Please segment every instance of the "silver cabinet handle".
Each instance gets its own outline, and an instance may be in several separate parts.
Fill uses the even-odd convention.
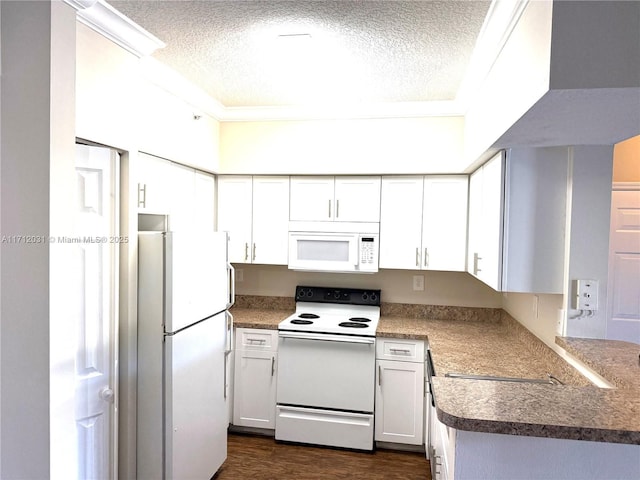
[[[476,275],[479,273],[477,272],[483,271],[477,266],[479,265],[479,261],[483,259],[481,258],[477,252],[474,252],[474,268],[473,266],[474,275]]]
[[[336,202],[336,218],[340,217],[339,216],[339,199],[337,199]]]
[[[245,259],[244,257],[245,262],[248,261],[248,250],[249,246],[247,242],[245,242]]]
[[[382,366],[378,365],[378,385],[381,386],[382,380],[382,374],[381,367]]]
[[[416,252],[415,257],[416,267],[418,267],[420,266],[419,253],[419,249],[420,248],[416,247]]]
[[[331,218],[331,199],[329,199],[328,202],[328,218]]]
[[[145,208],[146,208],[146,184],[142,184],[138,183],[138,207]],[[142,193],[142,197],[141,199],[141,195]]]
[[[274,376],[275,368],[275,358],[276,357],[272,356],[271,367],[271,374],[272,378]]]
[[[256,257],[256,245],[257,244],[253,243],[252,256],[252,261],[255,261]]]
[[[390,352],[395,353],[409,354],[412,352],[408,349],[403,349],[393,348],[389,348]]]
[[[424,266],[427,267],[429,266],[429,259],[428,250],[425,246],[424,251]]]

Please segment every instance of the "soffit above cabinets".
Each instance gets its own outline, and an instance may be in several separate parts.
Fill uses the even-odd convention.
[[[352,1],[348,0],[334,1],[263,1],[189,1],[128,0],[108,2],[117,10],[166,43],[166,47],[155,51],[153,58],[171,67],[222,104],[224,109],[275,108],[318,108],[333,105],[349,108],[376,105],[432,105],[440,105],[445,114],[451,114],[451,105],[455,100],[491,2],[487,1]]]

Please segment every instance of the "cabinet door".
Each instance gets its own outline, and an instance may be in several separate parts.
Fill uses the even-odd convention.
[[[380,219],[380,241],[379,268],[420,269],[420,254],[421,250],[423,180],[423,176],[405,176],[403,177],[386,177],[382,179]]]
[[[425,177],[424,182],[422,233],[422,268],[431,270],[465,271],[467,227],[467,197],[468,181],[466,176],[438,176],[436,177]]]
[[[178,232],[193,231],[195,227],[195,220],[194,209],[196,201],[195,196],[195,170],[184,166],[173,163],[169,163],[167,170],[167,174],[170,181],[170,186],[164,193],[170,200],[169,230]]]
[[[503,178],[503,153],[501,152],[484,165],[482,170],[482,229],[480,251],[480,258],[478,262],[478,278],[495,290],[500,291],[501,287],[503,212],[504,185]]]
[[[141,152],[137,157],[136,162],[136,170],[138,189],[138,212],[168,215],[170,205],[169,201],[171,197],[167,194],[170,188],[170,179],[169,172],[170,162]]]
[[[469,196],[468,219],[467,272],[477,277],[478,271],[478,261],[477,259],[480,254],[480,248],[482,229],[482,169],[480,168],[471,174],[469,180]]]
[[[195,214],[196,230],[203,231],[215,231],[215,178],[211,175],[196,171],[195,176],[195,201],[194,210]]]
[[[421,445],[423,441],[424,375],[424,363],[416,363],[382,360],[378,359],[376,377],[375,432],[375,440],[416,445]]]
[[[234,404],[233,425],[271,429],[275,428],[276,393],[276,376],[277,356],[276,352],[255,350],[247,351],[235,351]]]
[[[218,218],[217,231],[229,231],[229,260],[234,263],[250,263],[250,257],[252,213],[252,176],[220,176],[218,180]]]
[[[290,220],[295,221],[326,221],[334,219],[334,176],[325,177],[291,177],[290,198]]]
[[[380,214],[381,177],[367,177],[359,176],[357,177],[336,177],[335,182],[335,220],[349,222],[380,222]]]
[[[251,259],[252,263],[285,265],[288,263],[289,177],[284,176],[280,177],[253,177],[253,226]]]
[[[467,262],[468,272],[475,276],[495,290],[501,290],[502,248],[504,183],[503,178],[503,152],[500,152],[471,175],[469,191],[469,238]]]

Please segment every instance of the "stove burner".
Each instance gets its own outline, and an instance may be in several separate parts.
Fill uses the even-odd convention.
[[[364,323],[372,321],[371,320],[371,319],[363,317],[353,317],[348,319],[351,322],[360,322]]]
[[[306,319],[318,319],[319,317],[319,315],[311,313],[302,313],[298,315],[299,318]],[[311,321],[310,323],[312,323]]]
[[[290,321],[291,324],[302,325],[306,325],[313,324],[313,321],[309,320],[299,319],[294,319]]]
[[[369,326],[364,323],[360,322],[347,321],[339,323],[340,328],[341,327],[350,328],[366,328]]]

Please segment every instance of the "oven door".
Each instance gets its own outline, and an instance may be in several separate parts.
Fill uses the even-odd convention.
[[[301,232],[289,232],[289,269],[301,270],[343,272],[352,272],[358,270],[358,247],[359,235],[352,233],[323,233]]]
[[[374,404],[375,374],[375,338],[344,335],[318,334],[280,331],[279,336],[278,357],[277,404],[325,409],[344,410],[354,412],[373,412]]]

